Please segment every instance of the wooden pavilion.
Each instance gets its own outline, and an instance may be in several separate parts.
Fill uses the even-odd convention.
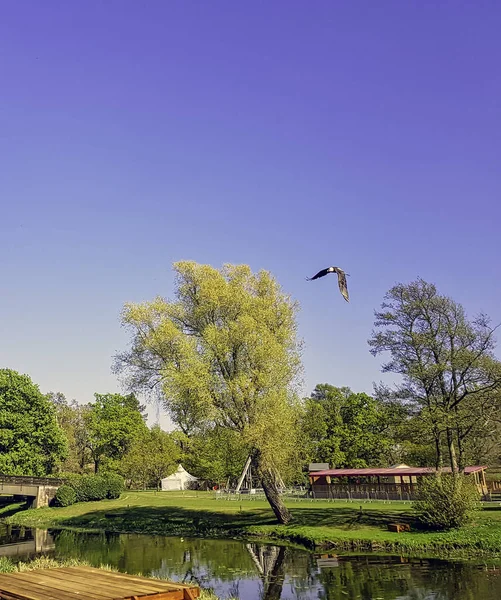
[[[339,499],[372,499],[395,500],[412,500],[416,499],[417,486],[419,479],[436,473],[436,469],[429,467],[410,467],[406,465],[398,465],[388,468],[337,469],[315,470],[309,472],[309,479],[311,487],[311,492],[314,498]],[[472,476],[481,494],[485,495],[488,491],[485,478],[486,466],[469,466],[464,469],[465,475]],[[442,472],[451,472],[451,468],[443,468]]]

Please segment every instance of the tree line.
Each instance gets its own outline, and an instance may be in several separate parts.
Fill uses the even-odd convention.
[[[299,397],[302,343],[297,336],[297,306],[268,271],[253,273],[248,266],[225,265],[221,270],[191,262],[175,263],[177,281],[175,299],[158,298],[142,304],[126,304],[121,319],[130,334],[130,348],[115,357],[114,369],[130,392],[126,395],[96,393],[94,403],[82,405],[55,392],[45,396],[26,377],[7,370],[0,371],[0,472],[31,474],[92,471],[121,473],[132,487],[156,485],[181,462],[192,474],[206,481],[221,484],[236,480],[248,455],[278,520],[285,523],[291,518],[279,495],[279,481],[304,484],[308,462],[328,462],[334,467],[386,466],[403,462],[418,466],[449,466],[458,473],[468,464],[498,464],[501,453],[499,430],[501,419],[501,365],[495,354],[495,329],[486,315],[469,318],[461,305],[438,292],[436,286],[421,279],[392,287],[375,313],[374,329],[368,341],[370,353],[386,358],[381,371],[397,376],[395,386],[376,385],[371,395],[324,383],[317,385],[308,398]],[[136,399],[144,393],[162,403],[177,429],[170,433],[146,425],[145,407]]]

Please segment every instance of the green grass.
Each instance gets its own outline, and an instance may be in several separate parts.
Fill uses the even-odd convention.
[[[61,567],[80,566],[88,566],[87,564],[81,561],[70,559],[63,561],[58,561],[49,557],[41,556],[32,560],[24,561],[14,561],[7,557],[0,557],[0,573],[8,573],[29,571],[37,569],[41,569]]]
[[[334,548],[342,550],[396,552],[408,554],[501,555],[501,507],[485,507],[477,513],[472,524],[462,529],[439,533],[424,532],[416,530],[409,533],[394,533],[387,530],[388,522],[409,522],[414,527],[409,503],[322,501],[287,501],[293,515],[293,522],[287,526],[277,525],[270,509],[265,500],[215,500],[212,493],[140,492],[126,492],[120,499],[78,504],[64,508],[47,508],[21,511],[4,519],[8,523],[43,528],[68,528],[78,530],[209,537],[262,538],[298,544],[311,548]]]

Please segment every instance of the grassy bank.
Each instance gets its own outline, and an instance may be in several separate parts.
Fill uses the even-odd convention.
[[[0,557],[0,573],[9,573],[24,572],[39,569],[47,569],[60,567],[83,566],[90,566],[86,562],[72,559],[68,560],[57,560],[43,556],[29,561],[14,561],[6,557]],[[199,596],[199,600],[219,600],[210,590],[205,590],[201,589],[201,595]],[[105,565],[100,568],[107,570],[116,570],[109,567]]]
[[[294,521],[288,526],[276,525],[271,510],[264,500],[244,500],[238,501],[216,500],[211,493],[127,492],[118,500],[78,504],[65,508],[48,508],[21,511],[4,519],[7,523],[44,528],[69,528],[77,530],[212,537],[252,537],[296,543],[311,548],[332,548],[342,550],[372,550],[410,554],[479,554],[501,555],[501,507],[485,507],[477,513],[473,524],[459,530],[442,533],[431,533],[416,531],[396,534],[387,530],[387,525],[392,522],[412,522],[409,504],[376,502],[364,503],[309,501],[289,502]]]

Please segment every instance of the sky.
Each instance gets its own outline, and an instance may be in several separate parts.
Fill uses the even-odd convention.
[[[119,322],[124,302],[140,302],[173,294],[172,262],[189,259],[219,267],[225,263],[248,263],[254,270],[268,269],[300,304],[299,331],[304,341],[304,394],[323,381],[371,393],[374,382],[390,380],[380,372],[382,359],[370,356],[368,344],[376,310],[392,285],[422,277],[465,306],[469,316],[484,311],[497,323],[501,321],[501,168],[501,4],[495,1],[422,3],[397,0],[305,3],[294,0],[269,2],[118,0],[76,2],[23,0],[0,5],[0,366],[29,374],[43,392],[58,391],[84,404],[95,394],[122,390],[111,369],[114,354],[126,348],[129,339]],[[334,276],[308,283],[304,278],[332,264],[349,272],[350,304],[342,299]],[[157,408],[150,406],[150,423],[157,419]],[[170,421],[160,413],[160,423],[169,429]]]

